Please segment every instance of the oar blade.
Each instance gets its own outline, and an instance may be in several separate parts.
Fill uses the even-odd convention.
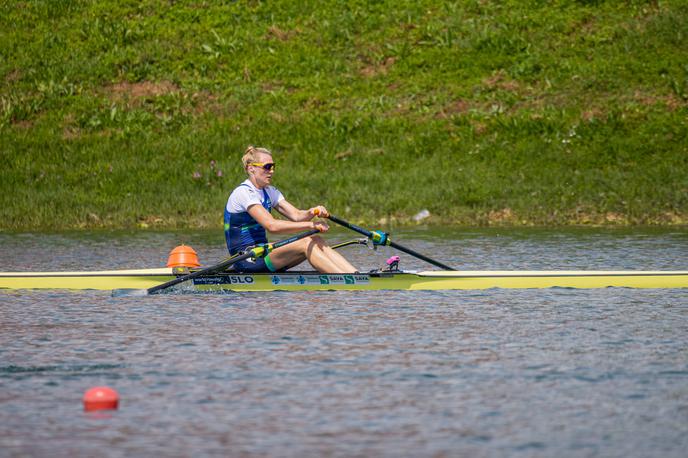
[[[120,289],[116,289],[112,290],[111,297],[138,297],[150,295],[149,294],[148,290],[144,289],[137,289],[124,288]]]

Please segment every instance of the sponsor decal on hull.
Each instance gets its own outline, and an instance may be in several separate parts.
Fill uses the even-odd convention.
[[[217,276],[201,277],[193,279],[193,285],[221,285],[228,284],[233,285],[238,284],[249,285],[255,282],[253,276],[249,275],[215,275]]]
[[[358,274],[323,274],[289,275],[275,274],[271,276],[271,283],[276,286],[283,285],[310,285],[355,285],[370,284],[370,279],[368,275]]]

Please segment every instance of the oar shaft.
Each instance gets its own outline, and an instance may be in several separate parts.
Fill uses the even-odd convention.
[[[268,244],[265,248],[269,247],[268,253],[276,249],[299,240],[316,234],[320,232],[318,229],[311,229],[311,230],[298,234],[286,239],[272,243]]]
[[[421,254],[411,249],[407,248],[392,241],[387,238],[386,244],[415,257],[445,270],[456,270],[447,265]],[[374,238],[374,234],[370,231],[341,219],[333,215],[329,215],[328,219],[372,239]]]
[[[397,249],[415,257],[441,268],[445,270],[456,270],[451,267],[447,265],[428,257],[417,252],[413,250],[400,245],[392,241],[389,241],[389,245]]]
[[[320,231],[316,229],[310,230],[276,242],[260,246],[255,247],[247,252],[242,254],[233,256],[225,260],[220,263],[191,273],[150,288],[146,290],[148,294],[152,294],[163,289],[169,288],[178,284],[209,273],[219,272],[240,261],[253,257],[263,256],[268,254],[273,250],[307,237],[312,236]]]
[[[177,278],[156,286],[147,289],[148,294],[153,294],[160,290],[168,288],[208,273],[222,270],[237,262],[247,259],[255,254],[252,251],[231,257],[219,264],[205,268]]]
[[[334,222],[348,228],[365,236],[372,239],[373,235],[372,232],[368,230],[358,226],[350,223],[335,216],[330,214],[327,218]]]

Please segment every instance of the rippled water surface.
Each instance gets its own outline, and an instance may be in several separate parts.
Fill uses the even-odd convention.
[[[611,288],[592,290],[557,289],[418,292],[292,292],[114,297],[107,292],[0,291],[0,456],[586,456],[683,457],[688,449],[688,289],[642,290]],[[395,240],[461,269],[688,269],[688,236],[685,231],[521,230],[419,231],[396,232]],[[182,242],[194,246],[206,264],[224,257],[221,234],[147,233],[0,234],[4,270],[88,270],[158,266],[164,263],[169,249]],[[106,414],[83,413],[81,398],[87,388],[104,383],[120,391],[120,409]],[[348,246],[345,252],[362,271],[378,266],[393,252]],[[402,268],[425,269],[429,267],[402,254]],[[342,241],[350,234],[338,231],[333,238]]]

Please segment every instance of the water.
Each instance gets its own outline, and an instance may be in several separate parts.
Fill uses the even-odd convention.
[[[0,291],[0,456],[592,456],[683,457],[688,447],[688,290],[640,290],[611,288],[594,290],[561,289],[416,292],[284,292],[111,298],[108,292]],[[464,269],[688,269],[688,236],[685,231],[528,230],[400,231],[395,241]],[[6,270],[55,270],[149,267],[163,263],[171,247],[183,241],[195,247],[207,264],[223,257],[221,234],[187,233],[0,234],[0,246]],[[83,413],[80,399],[86,389],[103,383],[120,391],[120,410],[107,413]],[[348,247],[345,254],[363,269],[380,265],[391,252]],[[402,266],[424,270],[427,266],[402,254]]]

